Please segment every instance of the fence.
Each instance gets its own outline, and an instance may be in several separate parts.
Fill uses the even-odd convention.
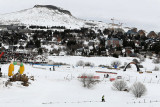
[[[127,102],[127,104],[131,104],[132,102],[132,104],[143,103],[160,103],[160,100],[148,100],[144,99],[140,101]]]
[[[144,77],[138,77],[140,78],[136,77],[132,77],[128,76],[130,77],[123,77],[122,79],[129,82],[136,82],[149,83],[153,83],[160,84],[160,78],[146,77],[142,78]]]

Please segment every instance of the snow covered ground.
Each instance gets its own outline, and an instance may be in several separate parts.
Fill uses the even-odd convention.
[[[125,73],[122,68],[121,70],[113,70],[105,68],[97,67],[101,64],[106,65],[110,65],[112,61],[116,60],[121,61],[122,65],[126,62],[129,63],[134,59],[129,57],[125,58],[121,58],[103,57],[91,57],[69,56],[50,56],[49,59],[55,62],[60,62],[70,64],[66,66],[56,66],[54,71],[50,71],[51,66],[47,66],[33,65],[25,64],[25,73],[29,76],[35,76],[35,81],[30,80],[31,84],[27,87],[21,86],[19,82],[14,82],[11,86],[5,87],[4,82],[8,79],[7,75],[8,69],[9,64],[2,65],[2,72],[6,76],[0,79],[0,107],[32,107],[85,107],[107,107],[105,106],[114,107],[118,106],[123,107],[143,107],[141,106],[150,107],[159,107],[160,103],[160,95],[159,91],[160,87],[160,71],[153,71],[152,73],[148,73],[144,72],[145,70],[149,71],[153,70],[155,66],[150,59],[146,59],[142,64],[144,67],[144,69],[140,69],[145,73],[139,74],[136,70],[136,68],[133,64]],[[109,81],[109,78],[115,78],[118,76],[122,76],[122,79],[126,81],[129,87],[136,81],[142,82],[146,86],[147,90],[146,94],[140,98],[135,98],[131,92],[119,91],[113,90],[112,87],[113,82]],[[77,77],[83,73],[92,74],[96,76],[100,76],[101,82],[97,84],[92,88],[90,89],[82,87],[81,83]],[[85,62],[90,62],[94,63],[95,67],[76,67],[76,63],[80,60],[82,60]],[[103,73],[97,73],[94,71],[106,71],[119,73],[117,75],[113,74],[110,74],[110,77],[105,79]],[[102,95],[105,95],[106,102],[101,102]],[[15,65],[15,72],[17,72],[19,67]],[[143,102],[145,98],[145,104]],[[157,74],[158,78],[155,77]]]

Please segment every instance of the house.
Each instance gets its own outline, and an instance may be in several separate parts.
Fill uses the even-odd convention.
[[[139,37],[145,36],[146,35],[144,30],[140,30],[136,33],[139,35],[141,36]]]
[[[21,40],[20,38],[19,43],[21,46],[25,44],[26,41],[22,39]]]
[[[7,28],[7,30],[14,31],[18,31],[19,30],[19,26],[17,25],[8,25]]]
[[[153,31],[149,32],[151,33],[148,33],[147,37],[150,38],[155,38],[159,36]]]
[[[117,47],[122,46],[123,42],[123,40],[119,40],[118,38],[109,38],[111,39],[108,38],[105,43],[106,47],[112,46],[113,47]]]
[[[133,28],[133,29],[127,31],[127,35],[136,35],[137,33],[137,28]]]
[[[160,33],[159,31],[157,38],[160,39]]]
[[[75,51],[75,55],[82,55],[82,54],[84,50],[83,48],[80,48]]]
[[[7,25],[0,25],[0,30],[6,31],[7,29]]]
[[[93,40],[89,40],[88,46],[93,46],[94,45],[94,41]]]

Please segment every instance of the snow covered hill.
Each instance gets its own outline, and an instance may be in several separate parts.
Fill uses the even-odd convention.
[[[72,15],[69,11],[63,9],[55,6],[47,5],[37,5],[32,8],[23,10],[16,12],[0,15],[0,24],[4,24],[6,25],[10,24],[27,25],[33,25],[50,26],[65,26],[67,28],[72,28],[89,27],[93,26],[96,27],[102,27],[109,26],[106,24],[101,22],[87,21],[80,19],[77,18],[73,16]]]

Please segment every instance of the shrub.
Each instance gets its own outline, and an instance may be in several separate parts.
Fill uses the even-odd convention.
[[[54,62],[53,65],[70,65],[65,63],[59,62]]]
[[[85,65],[84,61],[81,60],[77,62],[76,65],[77,66],[84,66]]]
[[[139,55],[138,57],[140,60],[140,62],[144,62],[145,61],[145,57],[143,55]]]
[[[118,54],[114,53],[113,56],[113,57],[118,58],[119,58]]]
[[[80,82],[82,82],[84,88],[85,87],[90,88],[94,86],[95,84],[99,82],[99,81],[94,79],[93,76],[94,75],[86,74],[85,73],[83,74],[79,77],[83,77],[84,78],[80,78]]]
[[[138,65],[139,68],[143,68],[143,65]]]
[[[132,61],[138,64],[140,62],[136,59],[133,59]]]
[[[131,68],[131,65],[128,65],[128,63],[127,62],[124,62],[124,68],[127,66],[127,68]],[[128,66],[127,65],[128,65]]]
[[[124,62],[124,66],[127,66],[129,64],[126,62]]]
[[[85,62],[85,66],[94,66],[94,63],[89,62]]]
[[[146,89],[145,85],[139,82],[136,83],[135,82],[131,88],[131,90],[134,96],[138,98],[139,98],[146,93],[147,89]]]
[[[152,70],[155,71],[159,71],[159,67],[158,66],[154,66],[156,67]]]
[[[5,86],[8,87],[8,86],[12,86],[12,84],[9,80],[5,82]]]
[[[116,80],[113,84],[113,88],[119,91],[125,91],[123,90],[127,88],[127,83],[126,82],[122,80],[118,81]]]
[[[159,64],[160,62],[160,58],[155,58],[157,59],[153,59],[153,63],[155,64]]]

